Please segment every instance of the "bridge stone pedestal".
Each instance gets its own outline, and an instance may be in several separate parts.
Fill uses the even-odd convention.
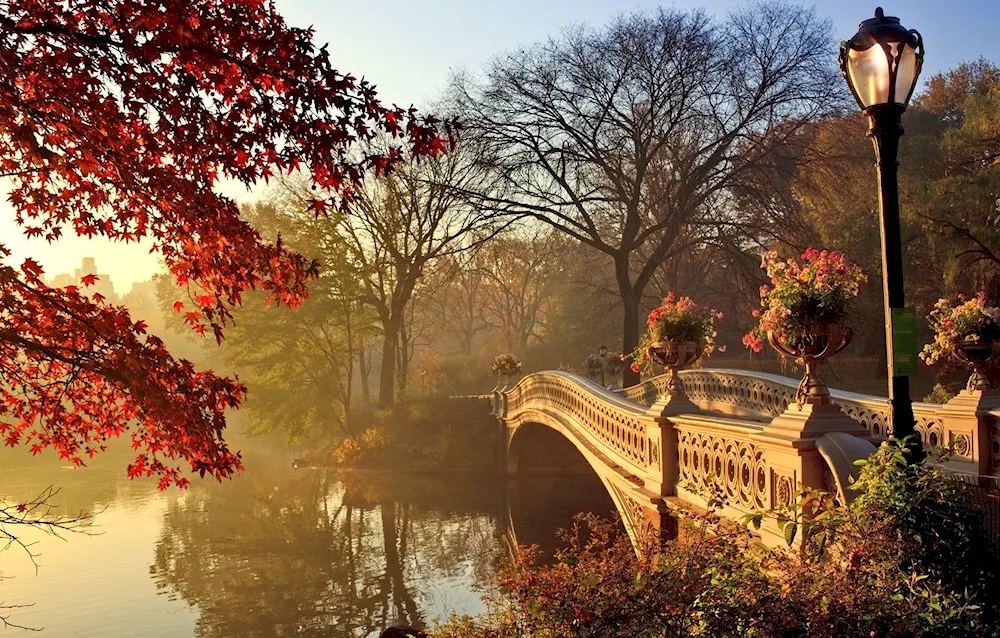
[[[672,509],[662,497],[637,486],[624,485],[615,481],[604,481],[623,518],[627,532],[637,550],[641,547],[676,538],[678,533],[678,522]]]
[[[964,474],[983,475],[993,475],[998,469],[996,460],[1000,451],[1000,435],[997,431],[996,417],[990,412],[1000,410],[1000,392],[992,389],[965,389],[945,404],[938,413],[942,426],[943,440],[938,444],[951,449],[951,455],[944,465],[947,469]]]
[[[773,419],[762,431],[769,438],[788,441],[807,441],[831,432],[843,432],[866,438],[871,438],[870,432],[843,412],[840,407],[832,403],[818,404],[809,404],[791,403],[783,413]]]
[[[767,495],[771,509],[792,505],[797,491],[803,488],[819,489],[839,495],[843,500],[851,500],[849,485],[851,477],[856,477],[858,468],[853,465],[854,456],[865,456],[875,450],[876,440],[868,430],[845,414],[838,405],[830,403],[792,403],[752,438],[762,448],[769,467],[769,491]],[[782,532],[773,525],[769,531],[778,537],[767,541],[783,540]]]

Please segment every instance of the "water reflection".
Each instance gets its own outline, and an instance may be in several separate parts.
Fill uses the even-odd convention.
[[[507,509],[509,517],[507,539],[508,545],[538,545],[544,557],[551,558],[558,547],[562,546],[558,532],[568,528],[576,514],[585,512],[617,517],[614,503],[600,479],[593,472],[586,473],[564,474],[521,475],[507,482]]]
[[[388,624],[400,622],[421,626],[452,613],[477,613],[483,609],[481,594],[490,588],[500,560],[506,555],[505,537],[510,530],[522,542],[537,542],[551,552],[556,527],[566,527],[577,510],[608,512],[612,506],[597,477],[524,477],[513,483],[496,476],[355,473],[342,476],[321,469],[292,469],[289,454],[247,453],[247,473],[224,485],[197,481],[188,492],[158,493],[150,483],[126,481],[123,460],[111,457],[84,470],[69,471],[16,454],[4,454],[3,491],[14,498],[50,484],[64,486],[59,503],[70,510],[99,511],[94,526],[103,535],[41,542],[42,575],[16,565],[18,557],[4,553],[4,582],[3,601],[37,603],[14,620],[47,628],[43,635],[266,636],[290,634],[360,638],[375,635]]]
[[[431,617],[447,615],[451,611],[478,611],[480,593],[494,572],[500,546],[496,524],[499,500],[494,480],[449,480],[370,473],[349,475],[341,480],[325,470],[294,470],[275,466],[274,459],[254,466],[247,476],[231,485],[195,490],[168,508],[151,572],[158,586],[202,610],[197,627],[200,636],[267,636],[291,633],[308,636],[368,636],[396,621],[421,626]]]

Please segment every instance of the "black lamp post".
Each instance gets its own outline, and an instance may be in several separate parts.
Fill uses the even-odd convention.
[[[607,362],[606,357],[608,350],[604,344],[599,347],[599,355],[601,359],[602,367],[601,371],[602,379],[602,386],[607,388],[606,379],[606,374]]]
[[[901,438],[914,433],[914,418],[910,401],[908,376],[896,376],[893,344],[893,309],[904,308],[904,295],[897,173],[898,164],[897,157],[899,139],[902,134],[901,117],[913,92],[921,69],[924,51],[922,39],[918,32],[901,26],[898,18],[885,16],[881,8],[876,8],[875,17],[860,23],[858,33],[849,40],[841,44],[839,60],[841,70],[862,111],[868,116],[870,127],[867,135],[872,138],[875,151],[879,188],[882,264],[891,423],[894,437]]]

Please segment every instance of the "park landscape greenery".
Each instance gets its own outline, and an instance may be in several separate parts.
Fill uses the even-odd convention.
[[[467,209],[456,206],[457,220],[423,215],[419,206],[434,199],[414,182],[401,189],[401,180],[387,189],[396,201],[384,215],[315,217],[302,206],[301,184],[278,188],[257,209],[270,208],[264,233],[321,259],[325,273],[312,284],[314,298],[297,312],[272,314],[253,303],[244,308],[246,331],[238,324],[216,356],[215,365],[267,370],[269,375],[241,374],[258,396],[273,394],[276,402],[257,402],[265,415],[301,383],[307,395],[326,396],[326,403],[295,402],[295,410],[310,410],[309,416],[272,425],[299,439],[309,427],[335,435],[361,435],[348,424],[348,413],[423,395],[478,393],[492,386],[488,363],[499,353],[513,353],[530,370],[561,368],[585,372],[586,357],[605,343],[612,353],[632,351],[618,325],[625,318],[614,263],[579,237],[533,216],[513,221],[515,210],[484,212],[483,193],[468,194],[483,215],[476,228],[456,237],[447,229],[468,226]],[[795,257],[812,246],[839,252],[867,273],[849,320],[856,333],[850,350],[833,363],[832,384],[858,382],[850,367],[861,367],[869,384],[846,388],[879,394],[884,342],[877,237],[876,188],[872,153],[864,138],[864,119],[852,107],[768,129],[783,141],[762,163],[745,166],[723,201],[705,199],[698,220],[673,223],[684,249],[657,261],[641,303],[643,317],[669,291],[690,296],[725,315],[717,324],[718,343],[729,347],[719,365],[753,366],[778,372],[778,360],[766,351],[751,359],[739,354],[741,337],[759,324],[749,311],[758,306],[758,288],[768,281],[759,267],[761,253],[771,251],[780,259]],[[999,89],[1000,75],[994,65],[981,59],[931,79],[906,113],[901,151],[901,189],[908,300],[926,317],[940,299],[983,292],[990,301],[998,294],[992,201],[996,168],[983,146],[998,124],[984,104]],[[944,365],[922,371],[914,386],[917,400],[939,383],[945,393],[961,386],[962,372],[945,360]],[[271,323],[294,348],[277,349],[278,357],[268,356],[270,337],[252,328],[260,319]],[[279,370],[289,349],[297,353],[299,375]],[[920,324],[922,342],[934,341],[931,324]],[[462,131],[490,159],[471,126]],[[394,340],[395,364],[385,357],[386,340]],[[322,387],[348,387],[354,392],[323,393]],[[329,359],[327,342],[341,351],[336,361]],[[595,228],[614,233],[610,218]],[[328,333],[317,337],[308,331],[322,325]],[[546,46],[571,45],[557,40]]]
[[[619,16],[603,26],[577,26],[529,48],[498,57],[479,74],[456,74],[439,103],[440,119],[380,104],[371,85],[334,70],[329,53],[305,30],[290,28],[266,0],[171,2],[11,0],[0,4],[4,72],[0,78],[0,170],[11,182],[9,201],[25,234],[57,241],[64,232],[129,241],[151,237],[168,271],[160,282],[160,313],[137,317],[128,307],[88,293],[92,278],[67,288],[49,288],[35,260],[13,265],[5,248],[0,273],[0,435],[36,454],[50,448],[77,465],[103,450],[109,438],[130,436],[138,452],[127,472],[183,487],[194,473],[224,479],[243,466],[224,438],[227,411],[244,405],[250,432],[310,441],[315,462],[428,462],[473,456],[446,447],[467,433],[431,434],[433,402],[450,395],[478,395],[494,385],[488,364],[497,353],[513,353],[525,369],[578,368],[601,343],[626,354],[639,345],[641,317],[670,290],[720,311],[716,343],[733,346],[756,324],[761,254],[791,257],[813,246],[844,254],[869,274],[853,307],[853,378],[875,376],[884,353],[873,154],[835,68],[829,25],[810,9],[778,3],[757,3],[723,17],[673,9]],[[698,594],[748,627],[791,613],[793,626],[760,628],[761,635],[794,635],[843,620],[901,633],[987,627],[996,611],[926,556],[914,563],[914,510],[927,494],[949,531],[974,529],[948,501],[956,495],[932,470],[897,467],[889,447],[860,487],[893,498],[830,510],[837,550],[783,559],[753,552],[731,532],[707,523],[686,538],[719,529],[709,543],[680,542],[634,569],[610,532],[601,530],[552,568],[517,564],[506,580],[517,628],[585,636],[614,610],[574,587],[606,583],[665,609],[662,624],[719,636],[724,618],[706,618]],[[941,297],[980,292],[994,305],[1000,296],[1000,247],[996,208],[1000,151],[1000,68],[978,59],[929,79],[904,116],[900,179],[908,300],[927,316]],[[222,177],[271,186],[242,208],[213,189]],[[705,567],[660,592],[645,583],[669,581],[683,561]],[[171,354],[179,338],[168,330],[185,332],[197,364]],[[954,390],[960,375],[943,368],[924,380]],[[532,607],[541,597],[566,605]],[[626,366],[623,383],[639,378]]]

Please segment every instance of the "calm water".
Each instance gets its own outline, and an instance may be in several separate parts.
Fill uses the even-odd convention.
[[[612,505],[596,477],[545,477],[508,482],[498,477],[458,475],[435,477],[385,473],[352,473],[342,477],[321,469],[292,469],[290,453],[253,453],[244,447],[248,472],[225,484],[197,482],[187,491],[158,492],[151,482],[124,479],[127,455],[110,453],[77,471],[48,459],[31,459],[24,449],[0,451],[0,485],[7,500],[23,500],[51,485],[62,489],[53,501],[65,512],[97,512],[87,534],[71,533],[60,539],[27,530],[15,530],[37,555],[38,572],[25,552],[13,546],[0,554],[0,601],[6,605],[31,605],[9,611],[10,621],[43,629],[42,636],[270,636],[285,635],[359,637],[375,636],[385,625],[400,621],[421,625],[454,613],[482,612],[481,594],[489,589],[512,529],[520,543],[538,543],[551,551],[556,528],[567,526],[576,511],[610,512]]]

